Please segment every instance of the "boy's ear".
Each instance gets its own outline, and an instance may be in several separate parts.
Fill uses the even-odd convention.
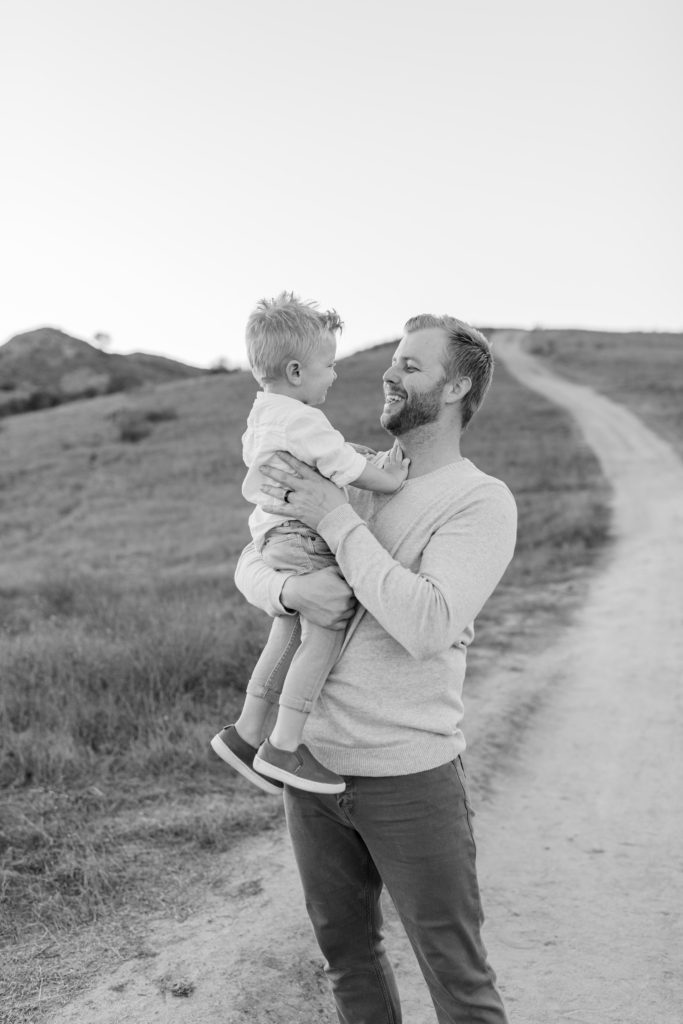
[[[451,404],[461,400],[471,389],[472,385],[471,377],[459,377],[448,383],[445,399],[446,404]]]
[[[297,360],[290,360],[285,367],[285,377],[288,383],[294,386],[299,386],[301,383],[301,363]]]

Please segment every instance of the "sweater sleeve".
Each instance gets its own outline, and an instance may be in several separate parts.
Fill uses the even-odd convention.
[[[484,488],[432,534],[423,550],[418,570],[413,572],[394,559],[373,535],[363,521],[347,503],[324,516],[317,529],[334,553],[340,568],[358,600],[390,635],[415,659],[424,660],[433,657],[459,642],[463,632],[473,621],[495,589],[512,557],[516,534],[516,506],[510,492],[502,485]]]
[[[295,614],[281,604],[281,593],[285,582],[293,573],[273,569],[265,563],[252,541],[242,552],[235,570],[235,584],[248,602],[262,610],[272,617]]]
[[[318,469],[320,473],[338,486],[343,487],[358,479],[367,465],[367,459],[352,447],[319,410],[303,407],[304,412],[288,425],[287,436],[291,440],[292,454]]]

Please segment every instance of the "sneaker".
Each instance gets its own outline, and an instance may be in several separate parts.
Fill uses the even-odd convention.
[[[276,747],[267,740],[259,748],[253,760],[253,767],[264,775],[299,789],[319,793],[339,793],[344,791],[346,784],[340,776],[326,768],[316,760],[305,745],[300,745],[295,752],[286,751]]]
[[[211,739],[211,747],[220,758],[265,792],[275,796],[283,793],[283,783],[266,778],[254,769],[253,762],[257,750],[241,738],[234,725],[229,725]]]

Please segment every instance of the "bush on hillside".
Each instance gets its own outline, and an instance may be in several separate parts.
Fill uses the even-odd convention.
[[[120,440],[129,443],[136,443],[150,435],[152,431],[152,425],[161,422],[176,419],[178,415],[176,410],[171,407],[159,407],[155,408],[128,409],[118,410],[111,417],[117,425]]]
[[[17,390],[16,385],[11,387],[4,385],[1,390],[5,393],[0,401],[0,418],[16,414],[42,410],[54,407],[64,400],[55,390],[47,388],[36,388],[29,390]]]

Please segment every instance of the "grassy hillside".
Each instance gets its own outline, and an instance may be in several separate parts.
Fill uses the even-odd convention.
[[[239,440],[256,387],[249,374],[237,373],[174,383],[131,396],[114,395],[2,421],[0,456],[0,708],[2,805],[0,809],[1,928],[7,947],[7,992],[17,1009],[14,1020],[35,1019],[35,956],[66,957],[76,929],[96,920],[105,958],[126,945],[122,937],[132,913],[163,907],[182,914],[189,871],[211,877],[213,854],[236,843],[244,831],[271,826],[280,816],[279,803],[257,793],[207,756],[207,743],[215,728],[232,717],[267,629],[267,618],[244,605],[231,580],[237,553],[248,539]],[[521,508],[518,556],[479,621],[467,685],[482,685],[486,661],[542,641],[566,611],[577,579],[608,536],[607,494],[597,464],[566,416],[509,378],[500,366],[490,396],[465,437],[464,450],[481,468],[508,481]],[[392,346],[383,346],[343,360],[325,411],[347,437],[381,447],[388,441],[378,424],[381,373],[389,363]],[[58,958],[44,964],[47,979],[60,977]]]
[[[530,334],[530,351],[547,358],[555,369],[572,380],[593,387],[613,399],[627,405],[683,455],[683,333],[622,333],[582,331],[555,331],[537,330]]]

